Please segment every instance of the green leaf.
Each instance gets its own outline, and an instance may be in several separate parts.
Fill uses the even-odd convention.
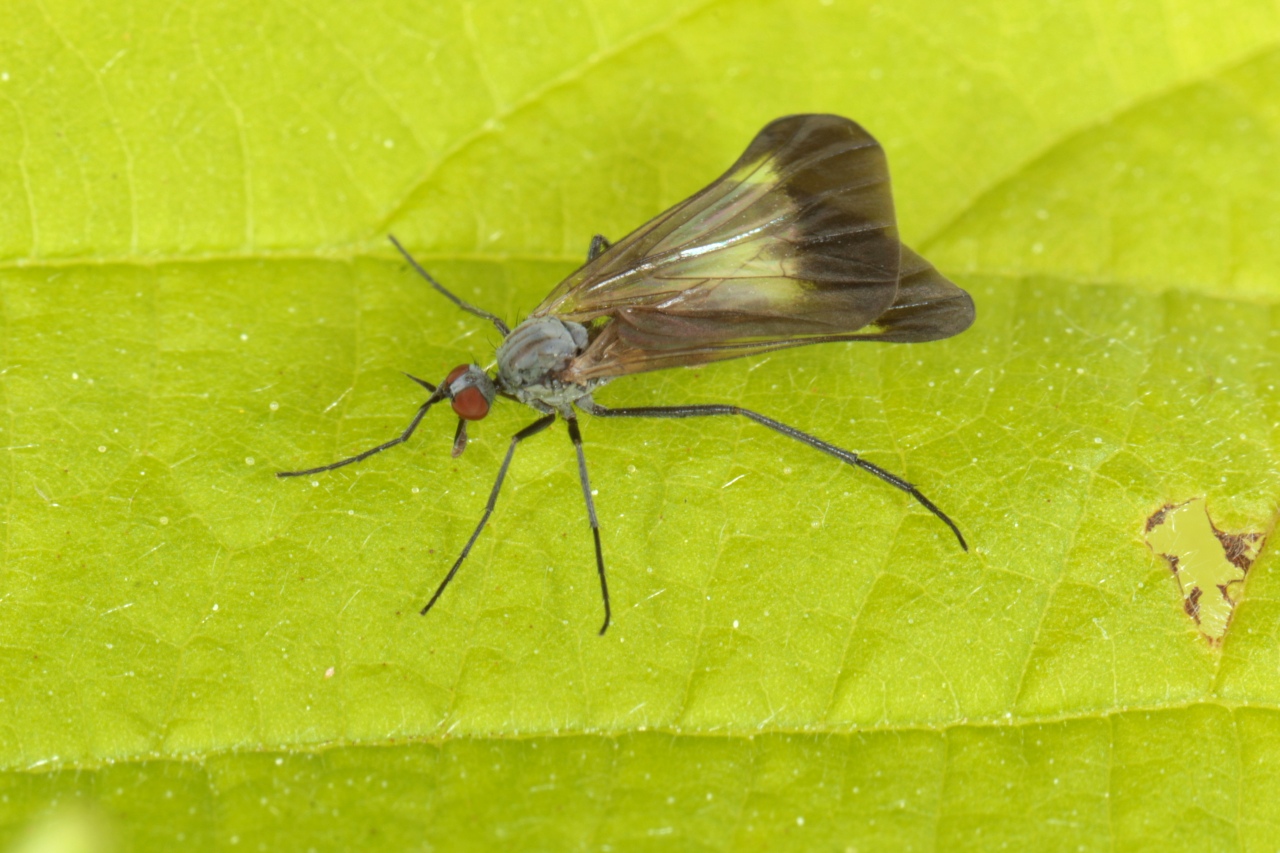
[[[1249,571],[1221,643],[1202,636],[1166,563],[1143,540],[1148,517],[1197,497],[1223,532],[1270,533],[1279,490],[1280,10],[1267,2],[1130,4],[777,2],[373,4],[89,4],[61,1],[0,8],[0,398],[5,535],[0,591],[0,842],[36,849],[960,849],[1275,848],[1280,811],[1269,794],[1280,764],[1279,592],[1268,547]],[[451,460],[452,419],[434,410],[409,444],[340,471],[288,481],[273,472],[327,463],[398,435],[424,396],[399,370],[435,381],[460,362],[489,360],[497,334],[426,288],[385,242],[391,232],[463,297],[515,321],[581,261],[593,233],[617,238],[720,174],[768,119],[819,109],[856,117],[889,151],[904,238],[976,296],[978,324],[953,340],[920,346],[832,345],[622,380],[597,394],[606,405],[733,401],[853,449],[915,483],[962,526],[972,552],[906,495],[746,422],[583,422],[616,615],[606,636],[572,446],[558,427],[522,445],[489,528],[429,619],[416,614],[471,534],[510,436],[535,415],[509,402],[473,430],[469,452]]]

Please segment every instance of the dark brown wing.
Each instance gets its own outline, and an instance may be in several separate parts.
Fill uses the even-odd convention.
[[[950,337],[966,330],[974,321],[975,309],[970,295],[944,277],[926,260],[902,244],[899,289],[893,305],[872,323],[871,329],[863,333],[838,338],[842,340],[877,340],[889,342],[925,342]]]
[[[584,381],[679,365],[695,364],[810,343],[867,338],[894,341],[929,340],[954,334],[972,323],[972,301],[898,240],[885,158],[877,142],[853,121],[828,114],[781,118],[767,126],[728,172],[705,189],[633,232],[560,284],[532,314],[551,314],[591,326],[591,345],[567,370],[564,379]]]

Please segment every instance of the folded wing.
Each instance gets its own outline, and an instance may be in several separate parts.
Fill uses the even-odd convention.
[[[534,316],[551,314],[588,325],[592,343],[570,366],[564,378],[574,381],[606,378],[672,366],[702,363],[783,348],[836,340],[924,341],[954,335],[973,322],[973,305],[968,296],[898,241],[884,151],[866,131],[850,120],[827,114],[781,118],[766,127],[728,172],[705,189],[630,234],[560,284],[534,312]]]

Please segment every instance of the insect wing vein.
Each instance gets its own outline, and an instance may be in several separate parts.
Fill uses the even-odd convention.
[[[885,157],[878,143],[856,123],[836,115],[801,115],[779,119],[762,130],[739,160],[719,179],[613,245],[560,284],[534,312],[534,316],[552,314],[591,326],[590,347],[569,366],[565,379],[587,381],[679,365],[697,364],[787,347],[834,340],[878,339],[888,341],[928,340],[953,334],[972,322],[972,304],[967,295],[899,242]]]

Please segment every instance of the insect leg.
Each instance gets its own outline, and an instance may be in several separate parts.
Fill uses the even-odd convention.
[[[580,479],[594,539],[597,566],[604,606],[605,616],[599,634],[603,636],[610,623],[611,611],[604,563],[602,553],[598,519],[595,509],[588,476],[580,431],[576,417],[566,417],[570,437],[577,454]]]
[[[592,402],[579,401],[578,405],[591,414],[604,417],[686,418],[703,416],[740,415],[870,473],[891,485],[909,494],[950,528],[965,551],[969,548],[956,524],[912,484],[880,467],[861,459],[858,454],[835,446],[813,436],[753,411],[733,405],[698,405],[659,407],[608,408]]]
[[[612,243],[601,234],[595,234],[592,239],[589,247],[587,261],[590,262],[611,247]]]
[[[410,438],[431,406],[445,397],[445,389],[433,386],[415,377],[410,377],[424,386],[432,389],[432,395],[421,406],[408,426],[401,435],[382,444],[354,456],[327,465],[305,470],[277,472],[276,476],[280,478],[304,476],[331,470],[361,461],[375,454],[404,442]]]
[[[555,419],[555,415],[546,415],[522,429],[513,436],[505,457],[502,463],[481,519],[453,566],[432,597],[420,612],[423,616],[431,609],[460,568],[494,510],[499,493],[516,448],[521,441],[546,429]]]
[[[468,303],[455,295],[441,285],[407,252],[393,235],[388,235],[390,241],[421,277],[461,309],[493,323],[505,338],[511,331],[504,322],[495,315]]]

